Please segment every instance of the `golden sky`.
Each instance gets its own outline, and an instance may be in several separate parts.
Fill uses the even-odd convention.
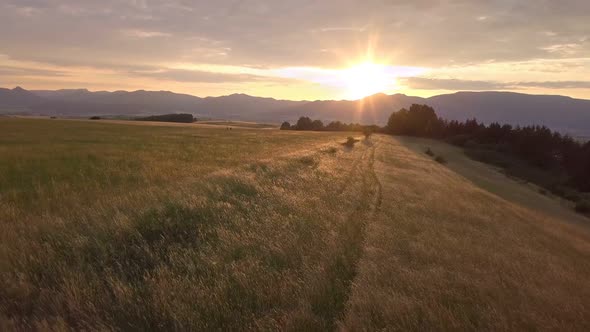
[[[86,88],[92,90],[167,90],[201,96],[215,96],[239,93],[295,100],[336,99],[353,99],[379,92],[426,96],[459,91],[501,90],[538,94],[557,94],[590,99],[590,0],[489,1],[435,0],[400,1],[396,0],[252,1],[111,0],[97,1],[54,0],[48,1],[0,0],[0,87],[21,86],[28,89]]]

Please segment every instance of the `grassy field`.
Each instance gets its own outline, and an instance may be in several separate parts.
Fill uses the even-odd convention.
[[[258,330],[590,330],[590,233],[586,222],[555,201],[548,210],[548,197],[498,174],[488,166],[467,159],[451,147],[429,141],[376,135],[349,148],[340,145],[351,134],[215,128],[156,124],[143,125],[82,121],[0,118],[0,330],[24,329],[223,330]],[[422,152],[426,144],[449,160],[447,165],[438,164]],[[518,197],[509,196],[518,188]]]
[[[550,215],[560,219],[589,224],[590,219],[574,212],[573,203],[550,194],[538,186],[524,180],[520,177],[506,176],[501,168],[478,162],[467,156],[461,148],[438,141],[420,138],[399,137],[398,141],[411,150],[418,154],[424,153],[425,149],[430,148],[435,154],[443,156],[447,161],[446,166],[478,186],[511,202],[519,204],[530,209]],[[548,174],[529,168],[523,167],[522,169],[531,173],[537,171],[542,177]],[[538,175],[532,173],[530,177]]]
[[[216,121],[210,120],[212,121],[198,121],[197,124],[210,125],[218,126],[233,127],[243,128],[264,129],[276,129],[280,126],[273,124],[268,124],[251,122],[241,121]]]

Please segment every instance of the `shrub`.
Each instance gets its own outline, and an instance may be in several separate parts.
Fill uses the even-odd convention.
[[[99,120],[102,118],[98,116],[93,116],[88,119],[93,120]]]
[[[342,144],[348,147],[351,147],[351,149],[358,140],[356,140],[356,139],[352,137],[348,137],[346,142]]]
[[[298,161],[302,164],[306,166],[313,166],[317,165],[318,162],[314,157],[310,156],[305,156],[298,159]]]
[[[581,200],[576,204],[575,209],[576,212],[584,214],[589,214],[590,212],[590,201],[588,200]]]
[[[442,164],[446,164],[447,162],[445,158],[441,156],[436,156],[434,160],[439,163]]]
[[[329,154],[333,154],[337,153],[338,149],[335,147],[331,147],[323,151],[324,152]]]
[[[434,157],[434,154],[432,150],[428,147],[425,151],[425,155],[426,153],[427,155],[432,157],[433,155]]]
[[[470,139],[470,136],[468,135],[457,135],[447,138],[447,140],[450,144],[463,147]]]
[[[562,197],[564,196],[566,191],[562,186],[558,185],[552,185],[549,189],[554,195]]]

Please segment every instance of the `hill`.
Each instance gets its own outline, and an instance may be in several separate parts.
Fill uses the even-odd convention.
[[[461,156],[461,151],[436,141],[376,135],[349,148],[340,144],[352,133],[324,133],[247,129],[137,122],[132,125],[85,121],[9,118],[0,122],[0,253],[0,324],[5,331],[37,326],[49,329],[136,329],[223,330],[246,329],[281,330],[519,330],[589,330],[590,312],[586,302],[590,293],[590,234],[587,221],[534,190],[497,173],[494,169]],[[448,158],[447,167],[435,162],[422,152],[427,145]],[[487,187],[490,179],[497,187]]]
[[[485,123],[495,122],[525,125],[536,124],[548,126],[552,129],[578,136],[590,136],[590,101],[560,96],[531,95],[505,92],[461,92],[425,98],[408,96],[401,94],[388,95],[378,94],[354,101],[291,101],[249,96],[244,94],[235,94],[227,96],[201,98],[184,94],[178,94],[166,91],[140,91],[91,92],[85,89],[48,91],[27,91],[20,88],[0,90],[0,113],[27,113],[39,115],[55,115],[78,116],[100,115],[121,116],[153,115],[171,113],[190,113],[196,117],[219,119],[279,123],[283,121],[294,121],[301,116],[306,116],[327,121],[337,120],[345,122],[357,122],[363,124],[385,124],[389,115],[393,112],[413,104],[427,104],[433,106],[441,117],[451,120],[465,120],[469,118],[476,118]]]
[[[32,106],[43,102],[43,98],[29,91],[25,90],[20,87],[15,87],[17,88],[11,89],[0,88],[0,112],[2,111],[7,112],[11,110],[21,110],[28,111]]]
[[[584,100],[561,96],[539,95],[533,95],[505,92],[461,92],[453,94],[429,97],[425,103],[434,107],[443,118],[454,120],[464,120],[470,118],[475,118],[485,123],[497,122],[524,125],[545,125],[555,130],[575,134],[584,135],[590,132],[590,100]]]
[[[235,94],[227,96],[201,98],[184,94],[178,94],[167,91],[146,91],[142,90],[130,92],[124,91],[107,92],[103,91],[97,92],[91,92],[85,89],[78,90],[32,91],[35,94],[47,100],[32,105],[31,111],[37,113],[69,115],[86,114],[120,115],[157,114],[167,112],[189,112],[197,117],[239,120],[255,120],[269,118],[268,112],[294,105],[301,103],[267,98],[254,97],[243,94]]]

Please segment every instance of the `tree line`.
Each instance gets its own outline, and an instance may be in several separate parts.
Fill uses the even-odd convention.
[[[475,118],[460,122],[455,120],[449,121],[438,117],[434,109],[427,105],[414,104],[408,109],[404,108],[391,114],[385,127],[371,126],[365,126],[357,124],[344,124],[337,121],[324,126],[320,120],[312,120],[307,117],[301,117],[294,126],[285,121],[280,129],[331,131],[366,131],[379,132],[397,135],[424,137],[445,140],[453,144],[461,146],[475,146],[511,155],[541,169],[550,171],[554,174],[563,174],[567,177],[565,184],[581,191],[590,192],[590,142],[582,143],[567,135],[563,135],[544,126],[533,125],[529,126],[514,126],[507,124],[491,123],[487,125],[479,122]]]
[[[168,122],[187,123],[191,123],[197,120],[192,114],[180,113],[175,114],[153,115],[151,116],[136,118],[136,120],[141,121],[149,121]]]
[[[356,123],[351,123],[349,124],[338,121],[332,121],[326,125],[320,120],[313,120],[308,117],[302,116],[296,123],[292,125],[288,122],[283,122],[280,128],[282,130],[293,130],[316,131],[355,131],[364,132],[368,131],[377,132],[381,130],[380,126],[374,125],[363,125]]]

